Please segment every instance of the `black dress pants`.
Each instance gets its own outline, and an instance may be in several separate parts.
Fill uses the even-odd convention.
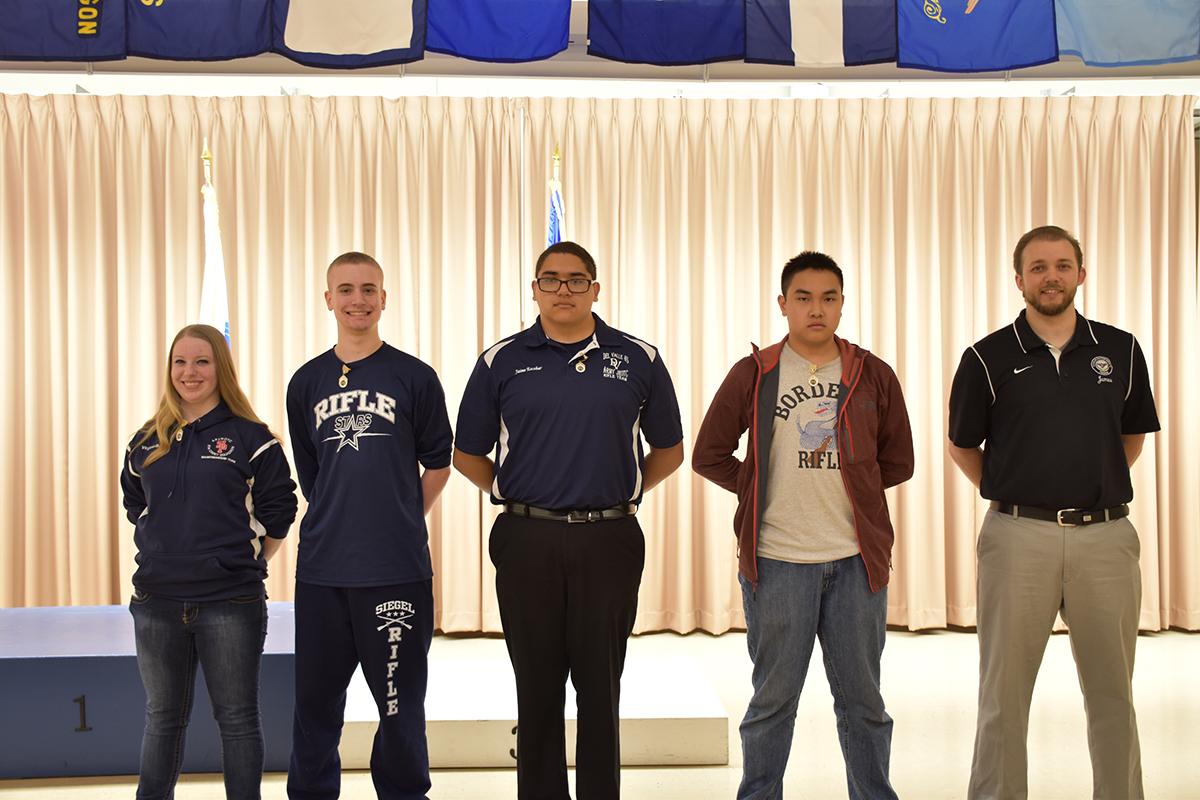
[[[577,697],[576,790],[579,800],[616,800],[619,796],[620,770],[619,715],[620,682],[629,637],[635,621],[639,585],[645,557],[645,541],[636,517],[581,523],[541,520],[505,513],[498,517],[490,535],[489,552],[497,571],[497,594],[506,643],[515,673],[518,703],[518,800],[565,800],[569,797],[565,748],[565,682],[570,675]]]

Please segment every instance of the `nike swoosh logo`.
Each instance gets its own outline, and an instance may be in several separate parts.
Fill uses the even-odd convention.
[[[1030,369],[1033,365],[1029,365],[1022,367],[1018,368],[1014,368],[1013,374],[1019,374],[1024,371]]]

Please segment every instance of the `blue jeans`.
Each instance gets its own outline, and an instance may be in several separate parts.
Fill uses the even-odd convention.
[[[758,583],[756,588],[740,576],[747,627],[747,645],[754,665],[752,675],[754,694],[740,728],[744,761],[743,778],[737,797],[741,800],[771,800],[782,797],[783,776],[791,750],[797,707],[816,638],[820,639],[826,671],[834,701],[838,735],[846,764],[849,797],[853,800],[893,800],[897,797],[888,780],[892,725],[880,692],[880,662],[886,634],[886,589],[873,593],[860,555],[831,562],[804,565],[757,557]]]
[[[201,664],[221,738],[225,789],[228,800],[259,799],[264,759],[263,739],[258,700],[260,667],[267,626],[266,602],[264,596],[250,596],[211,602],[182,602],[135,592],[129,607],[133,617],[138,665],[147,696],[146,726],[143,737],[137,800],[172,799],[183,760],[186,730],[192,710],[197,666]]]

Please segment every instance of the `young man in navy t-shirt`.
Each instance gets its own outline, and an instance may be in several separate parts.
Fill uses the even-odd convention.
[[[532,288],[540,313],[534,325],[495,344],[480,356],[460,406],[454,466],[505,510],[492,528],[488,551],[497,571],[496,587],[503,628],[516,679],[518,706],[518,794],[520,798],[568,798],[564,717],[565,683],[569,674],[577,694],[576,788],[579,798],[619,798],[619,691],[627,640],[633,628],[645,551],[643,534],[634,515],[643,494],[678,468],[683,459],[681,416],[671,380],[659,352],[649,344],[607,326],[591,309],[600,291],[592,255],[574,242],[559,242],[539,256]]]
[[[449,479],[452,438],[442,387],[433,368],[381,341],[378,320],[386,305],[382,267],[369,255],[351,251],[336,258],[328,268],[325,299],[337,322],[338,344],[298,369],[288,388],[287,405],[297,476],[309,506],[301,524],[295,598],[296,703],[288,791],[291,800],[336,799],[340,790],[339,746],[347,686],[360,663],[381,718],[370,761],[377,796],[391,800],[425,798],[430,785],[424,714],[428,651],[433,629],[432,569],[424,518]]]

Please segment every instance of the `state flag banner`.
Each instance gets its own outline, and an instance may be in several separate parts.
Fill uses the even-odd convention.
[[[478,61],[502,63],[535,61],[549,58],[567,48],[569,41],[569,25],[571,0],[429,0],[426,49]]]
[[[1131,3],[1127,0],[1056,0],[1057,31],[1060,54],[1077,56],[1090,66],[1105,67],[1156,65],[1200,60],[1200,3],[1195,0],[1157,0],[1145,3]]]
[[[299,63],[316,67],[350,69],[410,62],[423,58],[426,40],[427,0],[356,0],[352,3],[330,2],[326,0],[273,0],[273,50]]]
[[[104,61],[125,59],[126,55],[126,27],[125,0],[3,0],[3,8],[0,12],[0,60],[19,61]]]
[[[664,65],[684,65],[743,59],[745,55],[745,0],[588,0],[588,54],[625,62]]]
[[[746,0],[746,62],[812,66],[836,66],[894,62],[897,58],[895,0],[844,0],[840,3],[829,0]]]
[[[271,47],[271,0],[169,0],[147,4],[139,0],[129,0],[127,18],[129,55],[185,61],[214,61],[250,57],[269,51]]]
[[[898,66],[953,72],[986,72],[1011,70],[1056,61],[1058,56],[1054,0],[897,0]]]

